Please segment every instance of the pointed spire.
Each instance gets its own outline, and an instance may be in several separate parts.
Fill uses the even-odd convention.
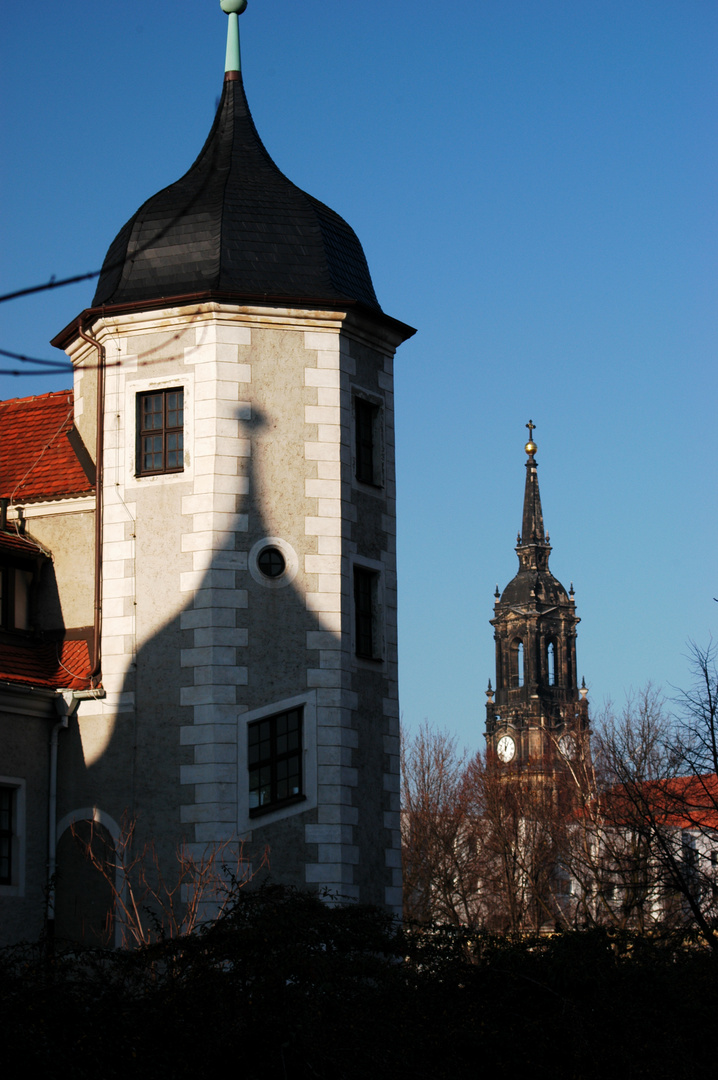
[[[523,507],[522,528],[517,540],[516,548],[522,569],[544,570],[548,569],[548,558],[551,550],[548,536],[545,532],[535,457],[537,446],[533,439],[534,423],[530,420],[526,426],[529,430],[529,439],[525,446],[525,450],[528,456]]]
[[[201,153],[185,175],[147,200],[116,236],[107,253],[92,306],[174,301],[197,303],[200,297],[289,304],[317,309],[326,304],[356,304],[381,314],[362,247],[351,227],[332,210],[295,186],[277,167],[263,145],[251,117],[239,68],[238,16],[246,8],[246,0],[221,0],[222,9],[229,15],[227,65],[222,96],[212,129]]]
[[[228,24],[225,71],[225,79],[232,76],[236,77],[235,73],[241,72],[241,64],[238,16],[246,10],[248,0],[220,0],[220,5],[223,11],[229,15]]]
[[[528,456],[523,512],[521,539],[521,545],[548,542],[545,534],[535,458],[537,447],[533,440],[533,431],[536,425],[530,420],[526,426],[529,430],[529,440],[525,445],[525,450]]]

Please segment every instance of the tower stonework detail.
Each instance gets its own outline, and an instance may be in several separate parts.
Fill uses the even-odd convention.
[[[487,751],[505,765],[549,781],[578,748],[577,740],[588,739],[588,710],[585,687],[578,686],[576,658],[576,627],[580,620],[576,614],[573,587],[568,592],[549,570],[550,538],[545,532],[537,472],[536,445],[533,440],[533,422],[528,422],[529,433],[522,524],[516,547],[520,569],[501,594],[496,590],[493,620],[496,657],[495,688],[489,682],[486,725]]]

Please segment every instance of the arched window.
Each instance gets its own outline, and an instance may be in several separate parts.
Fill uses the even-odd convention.
[[[512,676],[511,685],[515,687],[522,687],[524,684],[524,649],[523,642],[519,639],[515,639],[512,645]]]
[[[547,647],[547,662],[548,684],[552,686],[556,685],[556,648],[554,642],[550,641]]]
[[[112,835],[106,827],[99,822],[83,819],[74,823],[62,833],[57,846],[58,880],[55,904],[56,931],[63,939],[108,947],[112,942],[114,934],[115,892],[113,886],[115,861],[118,857]]]

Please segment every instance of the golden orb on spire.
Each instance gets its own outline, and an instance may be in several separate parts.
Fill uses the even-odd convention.
[[[530,456],[534,455],[537,449],[537,446],[533,440],[533,431],[535,427],[531,419],[525,426],[529,429],[529,440],[525,445],[525,452]]]

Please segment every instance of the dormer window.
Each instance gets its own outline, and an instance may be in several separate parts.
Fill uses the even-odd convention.
[[[30,630],[30,592],[33,580],[33,571],[15,566],[0,567],[0,626],[4,629],[26,631]]]

